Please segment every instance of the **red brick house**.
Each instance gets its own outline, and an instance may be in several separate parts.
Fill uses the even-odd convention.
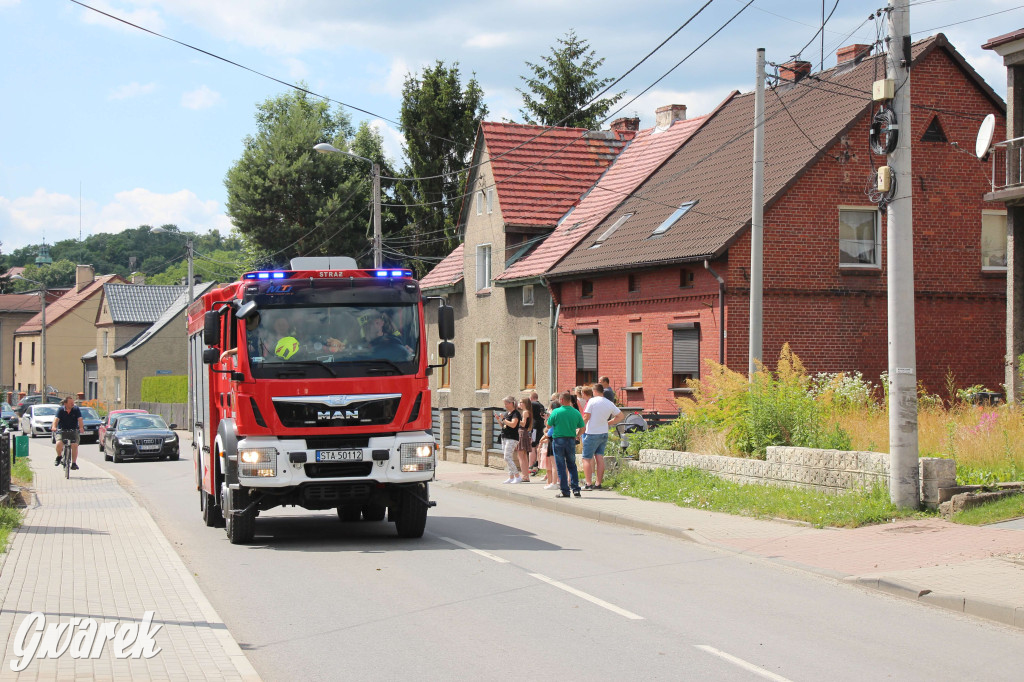
[[[557,360],[559,385],[583,378],[580,353],[594,352],[599,373],[609,375],[622,403],[671,412],[687,378],[699,376],[706,358],[724,362],[734,370],[746,373],[748,344],[753,93],[737,95],[718,108],[688,142],[546,273],[553,298],[560,306]],[[860,45],[839,50],[837,67],[814,75],[805,61],[787,64],[765,97],[763,356],[771,366],[787,341],[811,372],[860,370],[872,380],[887,369],[886,220],[865,192],[884,157],[872,156],[868,146],[872,83],[884,74],[883,60]],[[970,153],[980,122],[991,112],[1002,127],[1006,105],[941,34],[914,44],[911,77],[915,271],[918,378],[930,391],[942,391],[949,370],[962,385],[981,383],[996,389],[1003,379],[1005,312],[1005,210],[982,199],[989,186],[988,167]]]

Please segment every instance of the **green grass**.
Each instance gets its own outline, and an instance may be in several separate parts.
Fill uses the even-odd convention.
[[[21,484],[30,484],[33,480],[33,473],[30,467],[28,457],[20,457],[15,460],[12,470],[12,479]]]
[[[7,547],[7,540],[11,530],[21,525],[22,517],[22,512],[18,509],[11,507],[0,507],[0,552],[5,552]]]
[[[1020,517],[1024,517],[1024,494],[1004,498],[959,512],[953,515],[951,520],[956,523],[967,525],[983,525]]]
[[[918,516],[923,512],[899,509],[890,502],[888,491],[880,486],[869,491],[831,494],[802,489],[731,482],[695,468],[676,470],[642,470],[626,468],[609,478],[608,483],[620,493],[641,499],[675,503],[680,506],[761,518],[778,518],[802,521],[821,527],[855,527],[886,522],[895,518]]]

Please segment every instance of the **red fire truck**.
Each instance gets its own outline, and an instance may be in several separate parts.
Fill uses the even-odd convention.
[[[341,521],[394,521],[399,537],[422,537],[429,506],[428,482],[433,479],[436,460],[428,376],[454,355],[454,315],[442,299],[437,309],[440,365],[428,363],[424,317],[424,299],[410,269],[359,269],[352,258],[294,258],[290,270],[248,272],[238,281],[203,294],[188,310],[190,400],[196,483],[205,525],[225,528],[232,544],[247,543],[254,537],[257,514],[278,506],[291,505],[313,510],[336,509]]]

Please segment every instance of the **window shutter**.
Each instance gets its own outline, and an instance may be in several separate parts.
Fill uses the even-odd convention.
[[[672,363],[672,374],[691,374],[695,376],[699,375],[700,356],[699,351],[699,328],[673,330]]]
[[[589,334],[576,336],[576,350],[577,370],[597,371],[597,334]]]

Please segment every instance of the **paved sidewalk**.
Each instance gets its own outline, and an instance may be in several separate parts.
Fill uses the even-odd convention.
[[[1024,526],[1014,523],[995,528],[963,526],[936,519],[918,519],[853,529],[815,529],[804,524],[756,519],[679,507],[673,504],[638,500],[607,490],[583,492],[581,499],[555,499],[556,490],[545,490],[539,478],[528,484],[502,484],[507,475],[503,470],[444,461],[438,464],[438,484],[602,521],[657,532],[849,581],[896,595],[1024,629]]]
[[[108,473],[87,461],[65,481],[62,468],[53,467],[51,449],[33,444],[34,496],[22,527],[10,535],[8,553],[0,556],[0,638],[5,644],[0,679],[77,680],[259,680],[257,675],[191,575],[150,516]],[[149,659],[115,658],[113,641],[106,641],[99,659],[73,658],[70,650],[55,660],[33,659],[22,673],[12,672],[11,661],[17,658],[18,630],[32,612],[42,612],[47,624],[68,623],[72,617],[93,618],[98,624],[139,625],[146,611],[153,611],[152,624],[162,626],[152,638],[161,651]]]

